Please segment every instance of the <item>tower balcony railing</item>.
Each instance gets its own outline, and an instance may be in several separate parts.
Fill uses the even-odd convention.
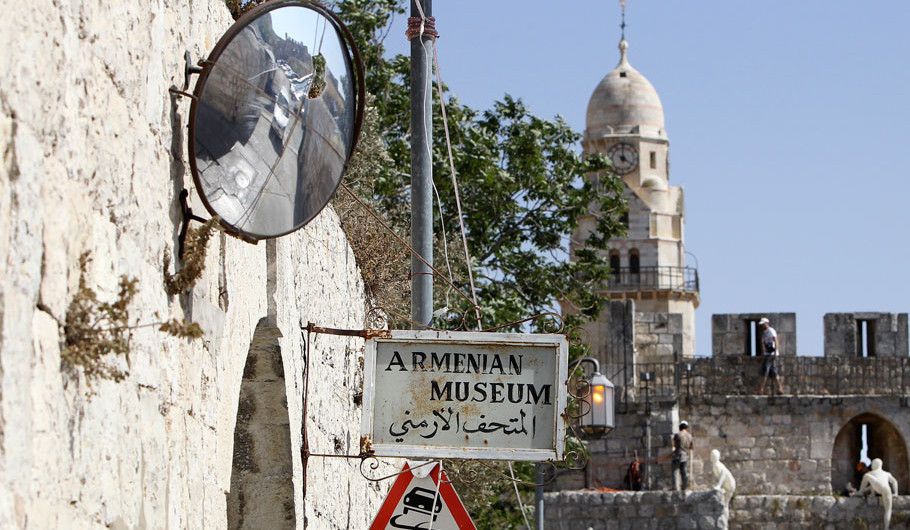
[[[656,266],[652,267],[624,268],[613,269],[607,288],[611,291],[668,291],[699,292],[699,281],[697,269],[689,267]]]

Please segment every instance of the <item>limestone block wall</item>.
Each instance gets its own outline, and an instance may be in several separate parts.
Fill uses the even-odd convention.
[[[737,496],[731,502],[729,517],[729,529],[734,530],[763,530],[769,528],[780,530],[827,529],[874,529],[883,528],[883,509],[878,498],[872,497],[794,496]],[[891,525],[892,529],[907,528],[910,521],[910,498],[903,496],[893,498]]]
[[[629,465],[636,457],[640,461],[644,487],[652,490],[672,488],[670,457],[672,450],[672,435],[676,431],[681,418],[671,403],[651,402],[650,415],[646,403],[640,402],[620,407],[615,417],[616,427],[602,438],[588,441],[589,463],[584,471],[561,472],[549,490],[565,490],[591,488],[630,489],[626,479]]]
[[[685,492],[604,492],[562,491],[545,494],[545,528],[556,530],[572,530],[589,528],[595,530],[648,530],[652,529],[723,530],[728,528],[727,518],[720,493],[713,491]]]
[[[772,327],[777,331],[780,350],[780,355],[797,355],[797,340],[796,313],[745,313],[741,314],[712,314],[712,352],[713,356],[732,355],[745,355],[749,350],[749,323],[758,321],[763,317],[769,318]]]
[[[362,341],[335,337],[310,337],[310,350],[299,329],[309,321],[328,327],[363,328],[365,299],[357,268],[334,213],[328,208],[305,229],[275,241],[251,245],[219,233],[210,241],[204,275],[192,290],[178,297],[167,296],[162,285],[165,249],[174,256],[181,219],[178,192],[188,187],[194,212],[205,215],[187,172],[186,131],[189,101],[168,95],[169,86],[182,86],[185,49],[196,58],[205,56],[232,21],[222,0],[154,0],[150,2],[37,2],[8,4],[0,23],[0,67],[5,74],[0,89],[0,464],[0,528],[225,528],[232,475],[237,467],[234,440],[244,367],[258,325],[274,328],[284,379],[287,416],[272,423],[288,430],[290,454],[274,454],[293,478],[293,496],[268,527],[366,528],[388,486],[363,480],[356,460],[310,458],[305,476],[300,455],[304,393],[308,396],[307,427],[311,452],[356,454],[360,413],[358,401]],[[99,381],[90,386],[82,375],[61,363],[62,323],[79,283],[79,255],[92,252],[85,279],[103,301],[113,301],[121,274],[138,279],[138,292],[130,308],[130,320],[142,324],[183,317],[200,324],[206,333],[200,340],[173,339],[150,326],[133,331],[129,362],[115,361],[130,374],[123,382]],[[311,373],[306,390],[307,356]]]
[[[870,439],[870,458],[882,458],[885,468],[898,479],[902,496],[910,491],[904,484],[910,476],[910,464],[907,459],[910,436],[910,408],[904,398],[849,396],[836,397],[802,396],[768,398],[756,396],[714,396],[692,400],[680,407],[680,416],[688,419],[696,441],[696,457],[693,464],[696,488],[714,483],[709,467],[710,450],[718,449],[724,462],[737,480],[737,493],[744,495],[799,495],[832,493],[832,482],[842,465],[852,469],[859,459],[859,454],[849,454],[849,445],[841,433],[855,432],[851,422],[860,419],[882,433],[880,443]]]
[[[664,362],[673,361],[675,355],[683,355],[683,315],[675,313],[648,313],[640,312],[635,315],[636,323],[635,330],[635,341],[640,361],[645,363],[652,362]]]
[[[597,321],[586,323],[582,329],[583,340],[590,348],[590,355],[600,362],[602,372],[616,385],[617,401],[633,399],[625,393],[630,390],[625,381],[634,382],[634,357],[635,300],[611,300],[606,305]]]
[[[885,357],[907,357],[910,353],[910,346],[908,346],[908,314],[880,313],[862,312],[864,313],[829,313],[824,316],[824,353],[826,357],[862,357],[863,347],[860,342],[866,342],[868,356]],[[865,327],[860,326],[860,322],[866,322]]]

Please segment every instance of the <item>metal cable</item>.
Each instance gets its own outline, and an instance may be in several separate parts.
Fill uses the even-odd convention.
[[[441,113],[443,121],[445,134],[449,165],[456,202],[458,217],[466,259],[466,263],[474,306],[478,306],[472,268],[471,258],[467,242],[460,197],[451,145],[446,109],[442,89],[442,81],[438,61],[437,51],[434,39],[433,44],[433,57],[437,80],[437,90],[439,94]],[[481,316],[478,312],[478,325],[482,326]]]

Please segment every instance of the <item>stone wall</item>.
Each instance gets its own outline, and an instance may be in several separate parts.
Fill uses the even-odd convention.
[[[767,317],[770,321],[773,328],[777,331],[780,350],[780,355],[797,355],[797,340],[796,317],[795,313],[746,313],[742,314],[712,314],[712,352],[713,356],[732,355],[744,355],[756,348],[760,348],[757,343],[750,345],[748,338],[750,322],[757,322],[763,317]],[[752,333],[761,334],[760,330],[755,329]]]
[[[649,530],[656,529],[664,530],[685,529],[690,530],[727,529],[728,525],[720,493],[713,491],[687,492],[610,492],[563,491],[545,494],[545,528],[555,530]]]
[[[883,518],[884,510],[877,497],[788,496],[736,496],[731,502],[729,517],[729,529],[734,530],[761,530],[772,528],[779,530],[791,530],[818,529],[822,530],[861,529],[883,529]],[[891,525],[891,529],[901,529],[910,527],[910,498],[903,496],[893,498]]]
[[[187,172],[186,129],[190,100],[171,97],[167,88],[183,84],[185,49],[196,59],[205,56],[232,21],[222,0],[154,0],[150,2],[51,2],[9,3],[0,24],[0,66],[5,75],[0,91],[0,475],[0,528],[222,528],[227,525],[232,474],[243,467],[234,451],[235,425],[245,414],[238,406],[246,361],[258,324],[273,328],[285,386],[267,406],[287,413],[271,422],[284,449],[264,455],[281,461],[281,471],[293,479],[291,506],[277,512],[268,527],[366,528],[379,506],[384,488],[361,479],[358,460],[310,458],[305,476],[300,455],[304,393],[308,389],[308,438],[312,453],[358,453],[362,340],[327,336],[310,337],[309,353],[299,329],[309,321],[328,327],[362,328],[365,320],[363,288],[353,256],[333,212],[328,208],[301,232],[254,246],[219,233],[210,240],[204,275],[192,290],[178,297],[167,296],[162,283],[165,251],[175,252],[181,217],[177,193],[188,187],[194,212],[205,214]],[[121,274],[138,279],[138,293],[129,308],[131,321],[146,324],[177,317],[200,323],[206,335],[200,340],[176,339],[147,326],[133,331],[128,362],[113,360],[131,375],[121,382],[89,381],[61,361],[62,323],[80,282],[79,256],[91,252],[85,279],[102,301],[113,301]],[[306,352],[311,366],[310,388],[305,390]]]
[[[869,458],[882,458],[885,468],[898,479],[901,495],[909,493],[910,465],[907,460],[910,436],[910,408],[904,398],[847,396],[837,397],[800,396],[771,398],[755,396],[716,396],[693,400],[680,407],[680,416],[688,419],[696,441],[696,457],[693,465],[696,488],[712,484],[714,479],[708,467],[711,449],[718,449],[724,462],[737,480],[737,493],[744,495],[773,495],[828,494],[832,492],[832,477],[842,464],[851,469],[859,461],[859,455],[847,450],[842,454],[835,446],[849,448],[841,433],[853,419],[868,417],[867,423],[874,426],[879,425],[888,436],[879,446],[871,442]]]
[[[824,356],[829,357],[862,357],[861,339],[866,339],[871,351],[867,349],[868,356],[889,357],[907,357],[910,353],[908,345],[908,314],[880,313],[864,312],[866,313],[829,313],[824,316]],[[864,332],[871,336],[871,341],[866,337],[860,337],[861,329],[860,322],[867,322]]]
[[[827,530],[883,528],[884,509],[879,498],[872,496],[835,497],[831,496],[764,495],[735,495],[726,514],[719,493],[712,490],[704,490],[691,492],[625,492],[565,491],[545,494],[545,528],[557,530],[591,529],[596,530],[700,529],[762,530],[773,528],[777,530],[801,530],[809,528]],[[893,499],[891,522],[891,529],[910,528],[910,497],[898,496]]]
[[[635,329],[635,302],[631,300],[620,301],[612,300],[607,303],[597,321],[586,323],[582,329],[584,341],[591,349],[591,355],[603,365],[612,365],[617,366],[632,362],[634,329]]]
[[[652,362],[663,362],[675,360],[676,356],[681,356],[683,352],[683,318],[681,314],[661,313],[635,313],[635,343],[639,355],[638,360],[645,363]]]
[[[616,427],[602,438],[588,441],[589,463],[584,470],[569,472],[563,471],[547,489],[554,490],[593,488],[630,489],[626,479],[629,466],[637,457],[641,464],[642,475],[645,479],[643,487],[647,489],[669,489],[673,486],[669,458],[672,451],[672,435],[677,429],[680,418],[675,408],[667,403],[654,402],[649,415],[645,403],[633,403],[622,409],[615,419]]]

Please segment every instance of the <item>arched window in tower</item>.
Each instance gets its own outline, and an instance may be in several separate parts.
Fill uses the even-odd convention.
[[[629,273],[633,275],[638,275],[640,272],[640,257],[639,252],[636,248],[630,251],[629,264]]]
[[[620,274],[620,256],[618,251],[614,250],[610,252],[610,272],[616,282],[619,278]]]

